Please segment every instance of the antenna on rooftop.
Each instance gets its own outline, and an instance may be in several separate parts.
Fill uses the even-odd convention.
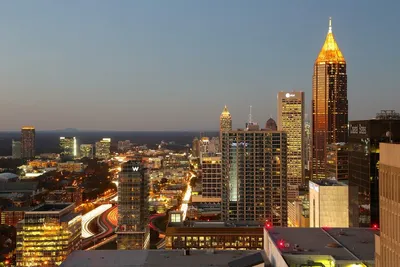
[[[252,122],[252,107],[250,104],[250,108],[249,119],[249,124],[253,123]]]

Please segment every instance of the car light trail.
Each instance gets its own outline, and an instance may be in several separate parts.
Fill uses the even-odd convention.
[[[112,207],[112,205],[110,204],[105,204],[98,207],[82,216],[82,238],[88,238],[94,235],[88,228],[91,221],[104,212]]]

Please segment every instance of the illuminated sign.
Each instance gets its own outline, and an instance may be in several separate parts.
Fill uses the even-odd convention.
[[[366,126],[364,126],[360,124],[358,125],[350,125],[350,134],[355,134],[366,135],[367,133],[367,131]]]
[[[319,186],[317,184],[313,183],[309,183],[309,188],[315,190],[313,191],[319,192]]]
[[[286,98],[295,97],[295,94],[286,93],[285,97],[286,95]]]
[[[135,171],[139,171],[139,166],[135,166],[131,168],[133,169],[131,170]]]

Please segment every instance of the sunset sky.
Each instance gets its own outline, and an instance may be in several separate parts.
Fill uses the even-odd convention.
[[[304,90],[307,103],[306,114],[310,113],[311,91],[313,63],[324,41],[328,28],[328,18],[332,17],[334,35],[347,61],[349,112],[349,120],[372,118],[380,109],[400,109],[400,88],[399,84],[400,62],[399,49],[400,45],[398,12],[400,1],[387,1],[384,5],[379,1],[348,0],[336,1],[276,1],[254,0],[250,1],[220,0],[189,1],[185,0],[117,1],[88,0],[84,1],[10,1],[0,2],[0,131],[17,130],[23,125],[33,125],[39,130],[70,128],[98,130],[217,130],[219,116],[226,103],[232,115],[234,128],[243,126],[248,117],[249,105],[253,105],[253,119],[263,125],[270,116],[276,117],[276,94],[282,90]]]

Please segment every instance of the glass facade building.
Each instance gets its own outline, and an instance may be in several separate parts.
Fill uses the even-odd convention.
[[[325,178],[326,172],[326,163],[327,145],[333,143],[347,142],[348,136],[348,111],[347,88],[347,76],[346,61],[335,40],[330,21],[328,33],[324,44],[315,62],[312,83],[313,88],[312,105],[312,154],[311,179],[318,179]]]
[[[379,147],[379,143],[400,142],[400,117],[390,116],[392,117],[377,116],[376,119],[360,121],[351,121],[349,124],[349,185],[357,187],[358,193],[358,200],[357,204],[359,208],[358,214],[356,213],[351,216],[358,216],[358,225],[350,225],[356,227],[370,227],[374,225],[379,225],[379,158],[380,152]]]
[[[349,166],[349,162],[348,145],[345,143],[335,143],[327,145],[327,158],[326,173],[326,177],[330,179],[334,179],[339,181],[342,180],[348,180]]]
[[[223,179],[222,194],[222,201],[223,219],[227,221],[255,221],[264,222],[268,220],[274,225],[287,226],[287,140],[285,132],[275,131],[249,130],[237,130],[223,133],[222,152],[222,175]]]
[[[93,145],[91,144],[81,144],[80,147],[80,157],[83,158],[93,158]]]
[[[82,219],[80,214],[74,212],[75,204],[43,204],[36,207],[30,211],[26,211],[24,215],[24,219],[17,224],[17,240],[16,249],[17,259],[16,257],[17,266],[47,266],[45,267],[59,266],[72,251],[81,249],[81,243]]]
[[[97,159],[107,159],[110,157],[111,149],[111,139],[109,138],[104,138],[95,144],[96,148],[95,154]]]
[[[302,185],[304,182],[304,154],[305,150],[304,137],[304,92],[296,92],[279,92],[278,95],[278,130],[287,132],[287,183],[293,185]]]
[[[222,133],[228,131],[232,130],[232,119],[231,115],[228,110],[227,106],[225,106],[223,111],[220,116],[220,139],[219,137],[220,143],[221,148],[222,146]]]
[[[61,150],[60,157],[64,160],[70,160],[74,159],[77,155],[77,141],[75,137],[60,137],[60,152]]]
[[[118,228],[116,228],[118,249],[125,250],[145,249],[149,247],[150,238],[148,225],[149,217],[149,204],[148,200],[149,192],[149,177],[147,168],[143,165],[141,161],[134,161],[132,160],[122,164],[121,171],[119,174],[118,183]]]

